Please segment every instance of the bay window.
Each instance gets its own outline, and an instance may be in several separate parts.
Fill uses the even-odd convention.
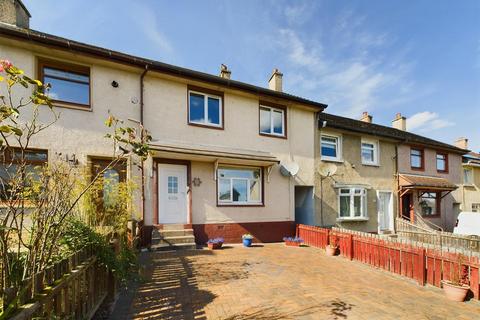
[[[353,220],[357,219],[360,220],[364,220],[368,218],[367,209],[367,190],[364,188],[339,188],[339,210],[338,219],[343,220]]]
[[[217,187],[218,193],[217,197],[219,205],[262,205],[262,172],[261,168],[233,167],[224,167],[219,167],[217,173]]]

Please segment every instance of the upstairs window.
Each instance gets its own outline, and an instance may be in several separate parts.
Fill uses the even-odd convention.
[[[188,120],[189,124],[194,125],[207,126],[209,127],[223,129],[223,100],[220,93],[212,93],[195,90],[188,90]]]
[[[448,172],[448,154],[441,153],[437,153],[436,156],[436,163],[437,171],[440,172],[444,172],[444,173]]]
[[[361,152],[362,164],[369,165],[378,165],[378,142],[376,141],[362,140],[361,145]]]
[[[339,191],[339,219],[346,219],[344,220],[353,219],[368,219],[367,210],[367,193],[366,189],[362,188],[340,188]]]
[[[473,170],[470,168],[464,168],[463,170],[464,180],[464,184],[467,185],[473,185]]]
[[[410,151],[410,160],[411,168],[414,169],[419,170],[423,169],[424,159],[424,154],[423,150],[419,149],[412,148]]]
[[[61,62],[39,59],[39,79],[45,84],[49,84],[50,88],[47,93],[54,103],[56,105],[62,106],[63,105],[90,109],[90,69],[84,66],[74,65]]]
[[[480,213],[480,203],[472,203],[472,212],[476,212]]]
[[[282,137],[286,137],[286,123],[285,119],[286,111],[283,109],[260,105],[260,134],[264,135],[268,135]]]
[[[342,157],[341,142],[341,136],[325,135],[321,134],[321,159],[328,161],[341,161]]]

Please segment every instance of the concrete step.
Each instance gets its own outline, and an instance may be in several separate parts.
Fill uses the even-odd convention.
[[[195,237],[192,235],[189,235],[185,236],[166,237],[156,238],[152,238],[152,244],[161,244],[163,243],[175,245],[176,244],[186,243],[190,243],[195,242]]]
[[[150,248],[151,251],[161,251],[180,250],[194,250],[197,248],[195,243],[193,242],[191,243],[181,243],[173,245],[165,244],[152,244]]]
[[[164,224],[163,226],[163,230],[184,230],[184,225],[182,224]]]
[[[181,236],[194,235],[194,233],[193,229],[183,229],[181,230],[158,230],[158,235],[164,237],[170,237]]]

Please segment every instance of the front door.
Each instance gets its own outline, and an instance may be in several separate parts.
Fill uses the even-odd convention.
[[[378,191],[377,196],[377,202],[379,230],[380,232],[389,231],[393,231],[393,205],[392,192],[388,191]]]
[[[158,212],[160,224],[187,224],[188,211],[187,200],[187,167],[184,165],[158,164],[158,171],[159,173],[158,178],[159,212]]]

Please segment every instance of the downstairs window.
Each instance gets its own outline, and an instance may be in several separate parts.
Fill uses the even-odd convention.
[[[338,219],[345,220],[354,219],[363,220],[368,219],[367,208],[367,194],[366,189],[362,188],[340,188],[339,191],[339,214]]]
[[[263,200],[262,197],[262,172],[261,168],[233,167],[219,167],[217,173],[217,187],[218,193],[217,197],[219,205],[261,205]]]

